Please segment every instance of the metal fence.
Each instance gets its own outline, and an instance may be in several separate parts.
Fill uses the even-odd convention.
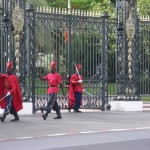
[[[49,71],[49,65],[52,60],[57,60],[57,72],[61,73],[66,94],[68,93],[67,83],[68,81],[67,76],[73,74],[75,71],[74,63],[82,63],[82,73],[84,80],[84,87],[87,92],[83,94],[83,103],[82,107],[87,109],[104,107],[104,104],[113,100],[116,95],[116,61],[119,61],[116,57],[116,31],[117,27],[116,22],[116,18],[109,18],[107,14],[102,15],[95,11],[90,11],[72,10],[53,8],[39,8],[35,10],[29,6],[25,11],[24,39],[21,45],[20,68],[22,85],[25,91],[23,100],[32,101],[35,109],[41,106],[45,106],[47,102],[47,97],[46,92],[47,86],[46,82],[40,81],[36,76],[36,72],[46,75]],[[139,69],[140,81],[139,90],[141,98],[144,102],[149,102],[150,86],[149,78],[150,54],[149,50],[150,46],[150,21],[139,20],[139,31],[138,35],[139,39],[139,60]],[[58,100],[59,104],[63,109],[68,107],[68,97],[63,98],[61,91],[58,94]],[[2,13],[0,13],[0,21],[1,27],[0,32],[2,37],[1,28],[2,30]],[[0,39],[1,48],[3,47],[2,39]],[[11,51],[12,55],[10,56],[14,56],[15,51]],[[2,70],[4,70],[4,66],[0,63]],[[1,55],[5,51],[1,49]],[[13,40],[11,42],[13,46]]]
[[[47,84],[42,82],[34,76],[37,72],[45,75],[49,70],[49,65],[52,60],[57,60],[57,70],[61,75],[65,86],[68,82],[67,76],[72,74],[75,72],[75,68],[74,63],[81,63],[83,67],[82,68],[82,74],[84,78],[84,87],[86,91],[83,95],[83,108],[100,108],[103,103],[108,101],[108,81],[107,82],[108,76],[107,72],[108,68],[107,63],[109,54],[112,58],[112,53],[115,49],[115,37],[115,19],[108,19],[107,14],[103,16],[87,12],[82,12],[79,10],[69,12],[62,9],[55,8],[47,10],[35,10],[34,12],[31,8],[27,10],[27,24],[26,28],[30,30],[26,30],[26,36],[28,40],[26,49],[27,51],[27,58],[32,58],[27,60],[27,72],[28,76],[27,79],[30,84],[27,88],[30,92],[30,85],[34,85],[31,91],[35,96],[35,105],[37,108],[42,105],[46,105],[47,99],[46,92]],[[68,103],[67,96],[65,99],[61,94],[61,90],[58,96],[58,100],[61,108],[67,108]],[[31,71],[29,66],[34,66]],[[66,95],[68,91],[68,89],[66,85]],[[34,44],[34,47],[29,46]],[[30,56],[34,54],[33,58]],[[33,81],[36,84],[32,84]],[[111,39],[112,36],[114,39]]]
[[[142,100],[146,103],[149,103],[150,101],[150,96],[149,98],[150,90],[150,20],[149,16],[144,16],[146,17],[140,17],[139,28],[139,58],[137,58],[141,61],[139,61],[139,65],[140,71],[139,69],[140,79],[140,85],[139,89]]]

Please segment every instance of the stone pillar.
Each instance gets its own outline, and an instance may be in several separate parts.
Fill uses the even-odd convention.
[[[139,93],[139,84],[138,59],[138,40],[137,36],[138,32],[137,5],[137,0],[117,0],[117,4],[116,2],[117,8],[117,38],[116,42],[117,46],[116,51],[116,97],[115,101],[123,101],[130,102],[137,101],[142,104],[143,103],[138,100],[140,100]],[[134,102],[135,108],[136,106]]]

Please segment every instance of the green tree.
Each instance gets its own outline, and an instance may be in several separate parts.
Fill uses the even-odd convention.
[[[114,16],[115,14],[115,4],[108,0],[102,0],[99,2],[93,1],[91,4],[91,9],[93,10],[97,10],[103,12],[101,13],[106,12],[110,15]]]
[[[67,8],[68,1],[67,3],[67,1],[69,0],[52,0],[48,1],[48,3],[50,7],[54,7]]]
[[[48,6],[48,4],[47,0],[27,0],[26,3],[26,5],[28,5],[32,4],[34,6]]]
[[[102,4],[99,6],[103,6],[104,5],[108,7],[108,6],[110,7],[109,10],[112,6],[114,8],[115,3],[114,0],[109,1],[111,0],[71,0],[71,7],[74,9],[84,9],[89,10],[93,8],[94,9],[95,9],[97,5]],[[49,6],[54,7],[60,7],[67,8],[68,0],[46,0],[49,2]],[[101,9],[99,8],[101,7],[97,8],[97,9]]]
[[[143,16],[150,15],[150,0],[138,0],[138,10],[140,15],[145,15]]]

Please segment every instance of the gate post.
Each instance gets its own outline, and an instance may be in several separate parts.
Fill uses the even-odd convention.
[[[8,0],[4,0],[6,1],[2,1],[2,34],[1,38],[2,38],[1,55],[1,73],[5,73],[6,69],[5,70],[6,66],[6,62],[8,61],[10,54],[9,56],[10,52],[9,47],[9,43],[10,27],[9,29],[10,25],[10,17],[9,8],[9,4]]]
[[[108,59],[108,26],[107,24],[108,20],[107,22],[108,17],[109,17],[107,13],[104,13],[102,17],[102,59],[101,57],[102,61],[102,81],[101,85],[102,97],[102,101],[101,110],[104,111],[105,111],[105,105],[107,101],[108,103],[108,63],[107,65]]]
[[[27,59],[26,57],[27,61],[27,67],[26,65],[27,73],[28,83],[26,93],[27,91],[26,95],[27,94],[29,100],[32,101],[33,107],[33,113],[35,113],[35,42],[34,44],[35,40],[35,12],[34,14],[35,8],[34,10],[33,5],[29,5],[26,9],[26,43]]]
[[[142,106],[140,101],[139,100],[139,89],[138,87],[139,83],[138,61],[138,40],[137,35],[138,31],[137,16],[137,0],[118,0],[116,1],[117,17],[117,30],[116,35],[117,33],[116,44],[116,94],[116,101],[124,101],[128,102],[125,104],[121,102],[120,102],[119,107],[121,108],[116,108],[120,110],[122,109],[126,111],[128,108],[123,107],[128,105],[129,104],[132,112],[134,110],[139,111],[137,110],[142,111]],[[131,103],[134,101],[139,101],[136,106],[136,103]]]

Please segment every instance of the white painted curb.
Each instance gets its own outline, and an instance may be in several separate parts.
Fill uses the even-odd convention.
[[[141,101],[112,101],[109,103],[111,106],[111,111],[143,111],[143,102]]]
[[[32,102],[23,102],[23,109],[18,112],[19,115],[26,115],[33,114],[33,106]],[[0,114],[3,114],[3,109],[0,109]]]

